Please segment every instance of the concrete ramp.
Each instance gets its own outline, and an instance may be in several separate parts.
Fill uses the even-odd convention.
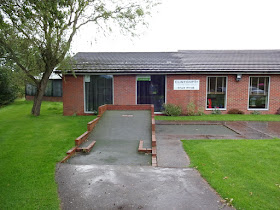
[[[138,153],[138,149],[139,141],[143,139],[145,147],[151,147],[151,112],[147,110],[131,111],[108,110],[104,114],[96,126],[89,136],[87,141],[80,145],[83,147],[87,147],[93,141],[97,142],[89,154],[78,153],[67,162],[73,164],[88,165],[92,164],[113,165],[151,165],[151,154]]]
[[[86,132],[75,140],[77,146],[68,151],[69,157],[65,162],[70,164],[83,165],[99,164],[102,165],[139,165],[146,166],[153,165],[152,157],[156,151],[154,142],[152,146],[152,136],[156,134],[152,130],[154,129],[152,125],[153,117],[153,109],[149,109],[145,107],[141,110],[141,107],[128,107],[131,109],[125,110],[118,110],[121,108],[110,105],[111,110],[107,108],[108,109],[102,111],[102,106],[100,110],[101,115],[97,122],[91,121],[88,125],[88,131]],[[145,152],[139,152],[139,144],[141,140],[141,151],[146,151],[145,148],[150,148]],[[86,154],[82,152],[86,148],[90,148]],[[90,125],[94,122],[94,130]],[[95,146],[91,149],[91,145]],[[153,150],[153,155],[151,154]]]

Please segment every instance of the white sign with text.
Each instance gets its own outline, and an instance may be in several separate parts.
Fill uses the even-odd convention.
[[[174,90],[199,90],[199,80],[174,80]]]

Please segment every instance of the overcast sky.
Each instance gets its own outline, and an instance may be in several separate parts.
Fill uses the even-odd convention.
[[[208,50],[215,49],[280,49],[280,0],[161,0],[162,4],[157,7],[151,18],[148,18],[149,26],[141,36],[135,38],[125,37],[115,33],[105,37],[95,32],[91,26],[86,26],[79,32],[74,41],[72,50],[74,53],[79,52],[110,52],[161,51],[193,50],[200,49]]]

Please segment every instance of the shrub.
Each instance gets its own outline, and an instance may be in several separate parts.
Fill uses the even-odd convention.
[[[261,115],[261,112],[259,111],[255,111],[257,110],[253,111],[249,114],[256,115]]]
[[[168,116],[177,116],[181,115],[182,111],[182,108],[180,106],[173,104],[165,104],[163,105],[164,109],[163,113]]]
[[[190,102],[187,106],[187,115],[190,116],[195,116],[196,114],[195,109],[196,107],[194,103],[192,102]]]
[[[204,112],[204,108],[203,107],[199,107],[197,113],[198,116],[201,116],[205,114]]]
[[[280,115],[280,107],[276,112],[277,115]]]
[[[196,104],[195,106],[194,102],[190,102],[187,106],[187,115],[190,116],[199,116],[204,115],[204,109],[203,107],[199,107],[196,112]]]
[[[2,68],[0,68],[0,106],[8,104],[14,101],[15,98],[16,100],[18,90],[16,86],[14,85],[12,81],[11,76],[9,73],[9,71]]]
[[[234,109],[230,109],[228,112],[228,114],[244,114],[244,112],[238,109],[232,108]]]
[[[212,110],[211,114],[219,115],[223,114],[221,112],[221,110],[217,109],[213,109],[215,110]]]

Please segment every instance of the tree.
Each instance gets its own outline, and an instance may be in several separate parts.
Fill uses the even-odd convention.
[[[117,1],[111,0],[43,0],[39,1],[35,0],[0,0],[0,44],[7,53],[4,54],[3,58],[16,64],[37,87],[37,92],[35,96],[31,113],[36,116],[40,115],[41,102],[46,88],[49,77],[54,69],[65,60],[75,34],[81,27],[91,22],[103,27],[109,22],[113,22],[119,25],[122,30],[133,34],[138,23],[145,23],[144,18],[150,11],[153,6],[149,0],[141,0],[141,5],[131,0],[126,0],[125,3],[120,0]],[[42,75],[41,79],[36,79],[38,75]]]
[[[1,66],[0,64],[0,106],[8,104],[14,101],[14,100],[17,96],[19,89],[15,83],[14,85],[14,80],[13,76],[14,72],[11,71],[4,66]]]

